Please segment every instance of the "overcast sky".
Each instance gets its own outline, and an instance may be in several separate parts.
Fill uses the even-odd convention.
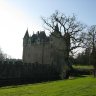
[[[22,58],[23,44],[23,37],[25,33],[27,28],[29,29],[29,34],[32,35],[33,31],[35,32],[40,30],[44,30],[43,25],[42,27],[43,23],[41,19],[41,16],[45,17],[49,17],[55,10],[58,10],[63,13],[67,15],[72,15],[73,13],[77,16],[78,20],[85,24],[89,25],[95,25],[96,23],[96,0],[0,0],[0,47],[3,51],[3,52],[8,54],[9,55],[13,58]]]

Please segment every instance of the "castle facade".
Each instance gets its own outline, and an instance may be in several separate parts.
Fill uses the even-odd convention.
[[[50,36],[46,36],[45,31],[40,31],[39,33],[39,31],[35,34],[34,34],[31,36],[29,36],[28,30],[27,30],[23,39],[23,62],[28,63],[33,63],[37,62],[41,64],[50,64],[64,62],[64,54],[63,52],[65,48],[64,41],[63,42],[62,38],[60,38],[61,33],[59,31],[58,25],[55,26],[55,31],[50,34]]]

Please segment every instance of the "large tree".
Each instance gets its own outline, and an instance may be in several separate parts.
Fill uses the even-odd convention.
[[[87,34],[86,32],[86,36],[85,40],[86,38],[85,42],[86,40],[85,44],[86,46],[85,47],[90,49],[90,63],[93,65],[94,69],[94,77],[96,77],[96,25],[92,25],[88,30]]]
[[[58,23],[59,31],[61,34],[62,35],[58,35],[60,36],[56,38],[63,38],[64,42],[65,46],[66,44],[66,50],[65,48],[64,54],[66,54],[65,57],[66,60],[68,60],[71,52],[72,54],[73,52],[73,50],[79,47],[81,47],[82,41],[83,43],[83,38],[81,38],[85,35],[83,34],[85,27],[86,26],[78,21],[77,20],[75,15],[71,16],[67,16],[64,14],[57,11],[56,12],[52,14],[49,18],[46,18],[42,17],[42,19],[45,25],[44,26],[45,28],[51,32],[51,33],[55,31],[56,26]]]

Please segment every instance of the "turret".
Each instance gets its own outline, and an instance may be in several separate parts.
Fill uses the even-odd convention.
[[[60,33],[59,29],[58,22],[55,27],[53,32],[50,34],[56,37],[61,37],[61,31]]]
[[[55,27],[55,32],[59,32],[58,22]]]
[[[55,44],[58,38],[59,40],[61,37],[61,32],[59,30],[58,22],[55,26],[54,31],[51,33],[50,37],[50,41],[51,45],[53,42]]]
[[[39,37],[41,42],[45,42],[47,37],[46,36],[45,31],[41,31],[39,34]]]
[[[28,29],[27,29],[23,39],[23,46],[26,46],[28,44],[29,36]]]

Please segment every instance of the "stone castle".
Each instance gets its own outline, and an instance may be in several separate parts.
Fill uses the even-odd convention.
[[[35,63],[37,62],[41,64],[51,64],[64,63],[64,48],[65,50],[64,40],[61,39],[64,39],[59,37],[61,37],[61,33],[59,32],[58,23],[55,27],[54,33],[53,31],[50,35],[51,36],[46,36],[45,31],[40,31],[39,33],[39,31],[35,34],[34,34],[31,36],[29,36],[28,30],[27,30],[23,39],[23,62],[28,63]]]

